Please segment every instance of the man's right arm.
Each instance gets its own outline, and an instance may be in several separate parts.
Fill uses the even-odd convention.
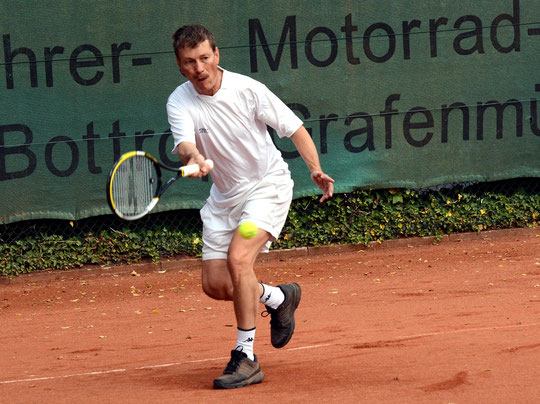
[[[177,147],[177,151],[180,161],[185,165],[194,164],[198,164],[200,168],[199,172],[189,176],[195,178],[200,178],[205,176],[211,171],[211,167],[205,162],[205,158],[198,150],[195,144],[188,142],[181,142]]]

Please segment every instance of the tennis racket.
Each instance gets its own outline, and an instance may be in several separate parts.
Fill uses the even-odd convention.
[[[168,167],[160,163],[151,155],[143,151],[132,151],[122,155],[116,162],[110,171],[107,184],[107,200],[112,211],[119,217],[125,220],[137,220],[149,213],[155,207],[163,193],[178,179],[199,172],[199,164],[193,164],[177,168]],[[161,169],[175,172],[176,175],[163,184]],[[210,159],[205,161],[213,168],[213,163]]]

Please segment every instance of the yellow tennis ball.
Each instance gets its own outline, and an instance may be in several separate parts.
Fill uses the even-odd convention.
[[[244,238],[247,239],[251,239],[255,237],[258,231],[258,227],[253,223],[249,221],[248,221],[241,223],[238,229],[239,234]]]

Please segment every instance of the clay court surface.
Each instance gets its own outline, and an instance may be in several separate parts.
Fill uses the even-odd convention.
[[[435,246],[432,239],[397,240],[372,247],[356,246],[310,249],[269,254],[257,264],[260,280],[269,283],[299,282],[303,289],[303,298],[296,315],[297,330],[289,345],[278,351],[270,345],[268,317],[259,319],[255,347],[266,379],[261,384],[231,391],[212,391],[212,380],[221,374],[237,338],[232,303],[213,301],[203,294],[200,284],[200,260],[177,259],[155,265],[150,263],[108,268],[97,267],[25,275],[12,280],[0,279],[1,324],[0,365],[0,402],[5,403],[125,403],[226,403],[231,402],[284,403],[532,403],[540,401],[540,229],[531,228],[449,236]]]

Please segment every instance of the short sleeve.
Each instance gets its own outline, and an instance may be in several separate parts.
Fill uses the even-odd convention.
[[[176,154],[178,145],[183,142],[190,142],[195,144],[195,128],[193,120],[184,106],[180,104],[175,103],[169,99],[167,103],[167,110],[168,120],[174,141],[174,145],[171,152]]]
[[[266,124],[274,129],[280,138],[292,136],[303,124],[302,120],[280,99],[264,85],[260,83],[260,87],[257,92],[258,105],[257,112],[258,118]]]

